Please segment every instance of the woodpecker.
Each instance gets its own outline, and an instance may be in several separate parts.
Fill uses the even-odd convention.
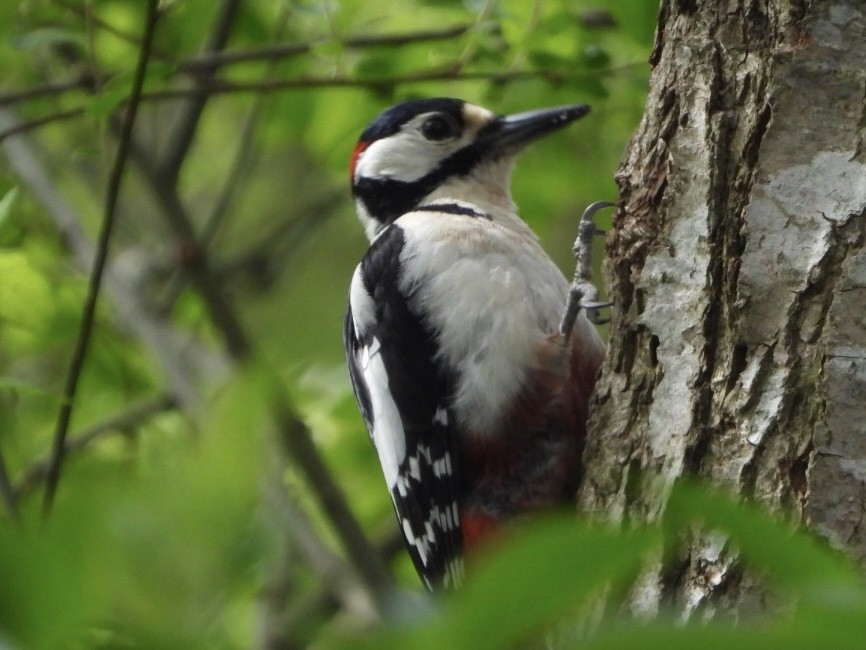
[[[377,453],[407,547],[419,575],[430,589],[458,587],[464,577],[463,557],[513,517],[566,503],[573,495],[579,478],[589,396],[604,354],[604,344],[583,311],[571,315],[566,331],[559,331],[571,286],[543,249],[536,235],[518,215],[510,190],[510,176],[518,153],[530,142],[558,130],[585,115],[590,107],[571,105],[502,116],[457,98],[411,100],[385,110],[366,127],[352,153],[349,172],[357,213],[372,244],[352,276],[343,338],[354,394]]]

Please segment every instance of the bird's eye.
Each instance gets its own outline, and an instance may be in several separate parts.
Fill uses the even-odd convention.
[[[428,140],[437,141],[443,140],[450,137],[454,137],[459,134],[459,127],[455,120],[450,116],[446,114],[436,114],[426,119],[422,124],[420,129],[423,136]]]

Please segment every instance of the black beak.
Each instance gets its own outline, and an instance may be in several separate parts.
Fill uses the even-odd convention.
[[[502,117],[491,124],[490,131],[487,135],[493,153],[515,153],[531,142],[566,126],[572,122],[589,113],[590,109],[588,105],[576,104],[529,111]]]

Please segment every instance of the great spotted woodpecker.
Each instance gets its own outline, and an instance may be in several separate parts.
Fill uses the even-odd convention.
[[[527,143],[561,128],[589,112],[588,106],[572,105],[502,116],[458,99],[440,98],[409,101],[385,110],[363,132],[351,158],[350,175],[357,211],[372,244],[353,275],[343,338],[355,396],[377,452],[405,541],[418,573],[429,588],[458,586],[463,576],[463,556],[507,519],[565,502],[574,494],[579,475],[589,398],[605,347],[583,312],[573,313],[563,333],[558,328],[569,297],[569,284],[517,212],[510,193],[510,175],[517,154]]]

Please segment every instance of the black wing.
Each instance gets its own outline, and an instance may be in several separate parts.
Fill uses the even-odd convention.
[[[411,310],[399,286],[400,253],[404,245],[403,230],[397,225],[392,225],[380,234],[364,257],[353,278],[344,330],[344,341],[350,374],[356,398],[377,452],[389,488],[403,536],[418,573],[429,587],[456,586],[462,579],[462,544],[458,506],[462,494],[459,439],[454,430],[452,414],[448,404],[454,382],[435,361],[436,337]]]

